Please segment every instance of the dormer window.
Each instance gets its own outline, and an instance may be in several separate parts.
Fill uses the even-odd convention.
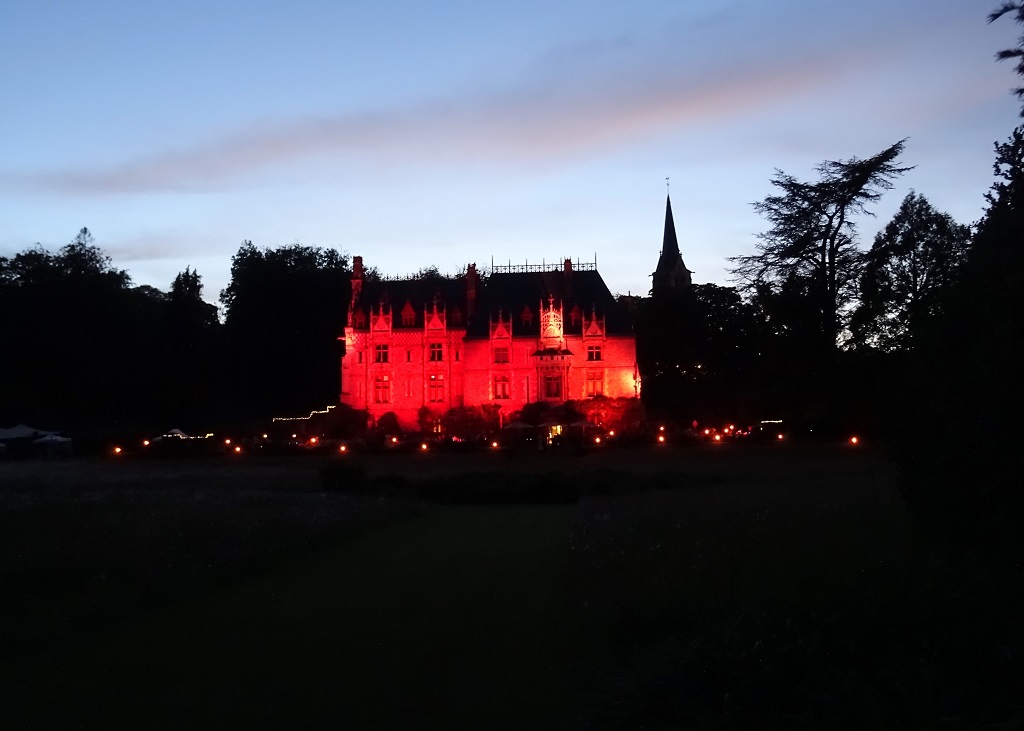
[[[527,326],[532,326],[533,316],[532,312],[529,307],[529,306],[525,306],[521,314],[521,319],[522,325]]]
[[[570,313],[570,322],[572,327],[576,327],[580,325],[581,313],[578,305],[574,305]]]
[[[451,313],[451,320],[454,325],[461,325],[462,321],[462,317],[460,309],[456,306]]]
[[[360,328],[365,327],[366,323],[366,319],[365,315],[362,310],[358,310],[354,313],[353,320],[354,327]]]
[[[410,302],[407,302],[404,307],[401,314],[403,327],[412,327],[415,323],[415,311]]]

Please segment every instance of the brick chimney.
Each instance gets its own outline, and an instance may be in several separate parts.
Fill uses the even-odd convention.
[[[351,290],[351,294],[347,317],[347,322],[348,326],[352,327],[352,317],[353,311],[358,303],[364,276],[363,260],[361,256],[354,256],[352,261]]]
[[[573,271],[572,266],[572,262],[570,258],[566,258],[563,263],[563,291],[565,297],[573,297],[572,277]]]
[[[479,285],[479,276],[476,269],[475,262],[467,265],[466,280],[466,295],[467,317],[472,317],[475,312],[477,296]]]

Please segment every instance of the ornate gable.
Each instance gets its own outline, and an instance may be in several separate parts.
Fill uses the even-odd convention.
[[[392,313],[390,305],[386,304],[382,302],[375,313],[371,308],[371,330],[376,331],[390,331],[392,327]]]
[[[555,308],[553,296],[549,296],[548,306],[546,309],[543,302],[540,303],[541,317],[541,336],[544,348],[556,348],[560,347],[564,337],[563,324],[563,318],[561,307]]]
[[[445,311],[442,305],[441,310],[438,307],[439,302],[436,296],[431,307],[425,312],[424,325],[425,330],[445,330],[446,326],[446,322]]]
[[[589,319],[584,315],[583,328],[583,333],[584,337],[596,337],[601,338],[605,337],[606,331],[605,319],[603,316],[599,318],[596,314],[596,308],[593,308]]]
[[[511,323],[504,321],[503,312],[499,309],[497,321],[490,321],[490,336],[492,339],[507,338],[511,338],[512,334],[511,329]]]

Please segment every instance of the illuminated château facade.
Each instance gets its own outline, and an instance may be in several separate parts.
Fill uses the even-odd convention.
[[[574,265],[568,258],[559,268],[541,265],[497,266],[483,279],[471,263],[460,277],[392,280],[365,277],[362,257],[353,257],[352,292],[344,338],[346,350],[341,363],[341,403],[368,411],[375,421],[388,412],[394,412],[403,428],[417,430],[423,406],[438,417],[452,407],[498,405],[504,418],[531,402],[545,401],[556,405],[593,396],[632,397],[640,395],[635,340],[631,320],[609,291],[593,264]]]

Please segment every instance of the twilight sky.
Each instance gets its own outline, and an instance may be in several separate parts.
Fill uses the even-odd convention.
[[[0,11],[0,257],[37,244],[56,251],[86,225],[101,248],[138,283],[167,289],[176,274],[190,265],[203,275],[206,299],[214,302],[230,277],[230,258],[246,238],[261,248],[299,243],[341,249],[392,276],[432,265],[453,273],[468,264],[595,259],[611,291],[647,294],[660,247],[668,175],[682,254],[696,281],[728,284],[726,257],[750,253],[764,224],[749,206],[769,193],[775,167],[808,180],[820,160],[869,156],[908,136],[903,163],[916,166],[860,226],[865,249],[912,187],[964,224],[978,219],[992,177],[993,143],[1005,140],[1019,120],[1013,67],[993,61],[996,50],[1014,46],[1019,29],[1008,17],[988,26],[984,16],[999,3],[969,0],[631,0],[412,1],[243,0],[3,0]]]

